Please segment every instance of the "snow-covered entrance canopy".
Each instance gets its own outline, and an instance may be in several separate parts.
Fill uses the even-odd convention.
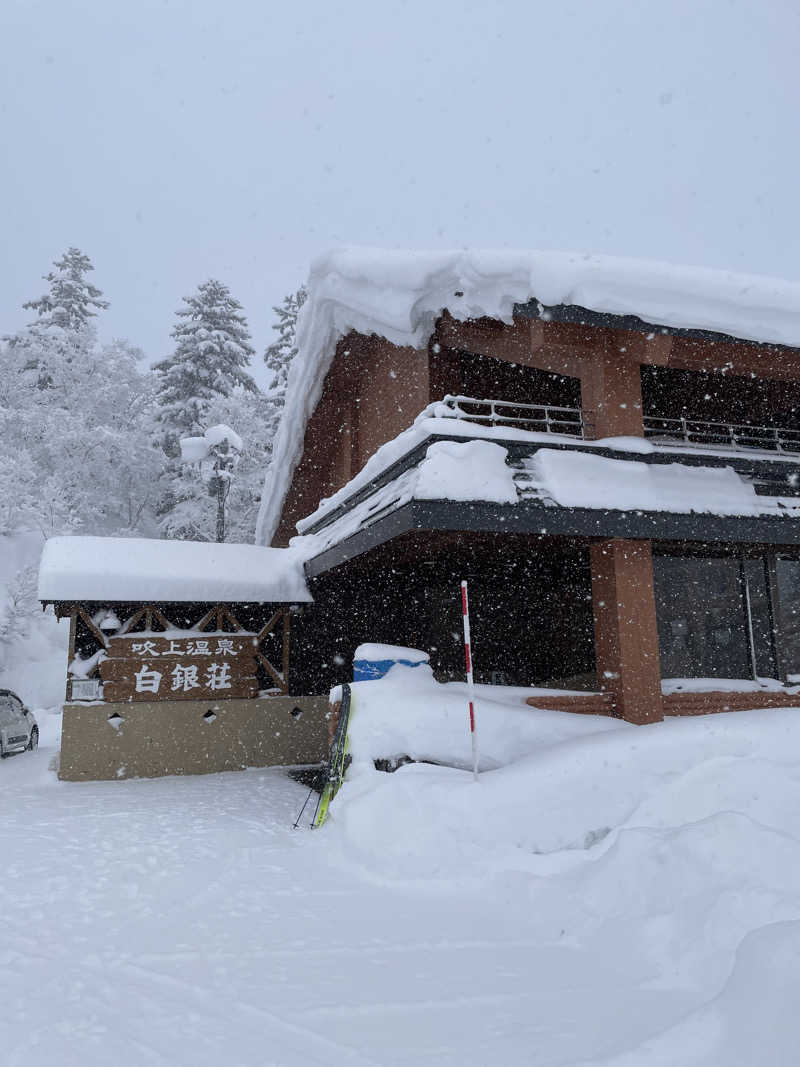
[[[80,601],[125,602],[129,601],[238,603],[274,602],[283,603],[308,602],[312,600],[303,575],[302,558],[295,550],[267,548],[241,544],[225,544],[133,538],[79,537],[56,537],[47,541],[41,561],[39,579],[39,598],[44,601]]]
[[[312,266],[308,286],[310,295],[298,318],[298,354],[291,367],[285,411],[266,478],[256,540],[268,545],[276,527],[292,474],[300,458],[306,425],[318,402],[338,339],[350,331],[379,335],[400,346],[424,346],[444,309],[460,320],[487,316],[511,323],[515,306],[536,299],[544,306],[575,305],[597,312],[635,316],[654,325],[711,331],[751,341],[800,346],[800,284],[776,279],[653,262],[576,253],[505,251],[406,252],[371,249],[345,249],[322,256]]]

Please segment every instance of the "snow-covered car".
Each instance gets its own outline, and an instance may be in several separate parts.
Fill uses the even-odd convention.
[[[0,689],[0,757],[4,758],[10,755],[28,750],[34,750],[38,747],[39,731],[35,717],[18,696],[9,690]]]

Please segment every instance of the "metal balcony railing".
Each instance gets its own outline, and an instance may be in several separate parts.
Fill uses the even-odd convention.
[[[800,453],[800,431],[779,427],[769,427],[681,418],[663,418],[644,415],[644,437],[653,440],[707,448],[754,449],[793,454]]]
[[[431,414],[437,417],[445,417],[494,426],[508,426],[529,431],[544,432],[583,438],[584,432],[582,413],[580,408],[475,398],[458,395],[446,395],[441,402],[431,405]]]

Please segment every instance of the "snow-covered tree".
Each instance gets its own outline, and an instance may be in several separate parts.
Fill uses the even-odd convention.
[[[221,409],[235,407],[247,397],[261,395],[247,368],[254,353],[245,317],[239,304],[224,284],[216,280],[210,280],[200,286],[194,295],[184,298],[184,306],[177,312],[179,321],[173,331],[176,347],[173,355],[154,365],[156,439],[166,458],[161,478],[160,527],[165,536],[189,539],[213,540],[215,535],[208,521],[212,511],[207,497],[208,489],[194,468],[180,461],[180,438],[201,436],[208,427],[217,423],[236,425],[240,419],[219,414]]]
[[[43,277],[49,284],[49,291],[37,299],[23,303],[24,308],[34,310],[37,314],[36,326],[56,326],[66,330],[82,330],[98,310],[109,308],[109,303],[103,297],[102,291],[86,280],[86,274],[94,269],[89,257],[75,247],[70,247],[62,257],[54,262],[54,269]]]
[[[289,368],[294,357],[297,353],[296,338],[297,316],[306,300],[308,293],[304,285],[297,292],[286,296],[281,305],[272,308],[278,317],[272,328],[278,333],[277,339],[265,349],[264,360],[272,375],[267,391],[276,408],[281,408],[284,404]]]
[[[37,600],[38,566],[29,565],[20,569],[8,582],[4,590],[0,589],[0,674],[3,669],[3,647],[7,648],[15,641],[23,640],[29,636],[31,622],[40,607]]]
[[[176,311],[179,321],[172,332],[177,347],[172,355],[153,366],[156,376],[156,419],[161,428],[160,443],[167,457],[178,458],[179,438],[200,435],[208,423],[208,411],[213,403],[231,395],[237,386],[250,393],[258,390],[246,368],[254,354],[246,321],[240,305],[223,283],[212,279],[200,285],[196,293],[183,299],[186,306]]]
[[[93,533],[148,532],[154,530],[154,483],[161,463],[151,441],[150,424],[146,414],[151,402],[149,377],[139,371],[140,352],[122,341],[99,346],[90,325],[79,330],[37,326],[16,335],[0,354],[0,475],[0,532],[36,528],[48,535],[78,528]]]

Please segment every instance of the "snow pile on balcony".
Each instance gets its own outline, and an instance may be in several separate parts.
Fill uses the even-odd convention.
[[[456,439],[501,440],[515,439],[543,443],[552,443],[552,434],[518,430],[512,427],[497,427],[457,420],[451,417],[445,420],[435,418],[432,412],[443,405],[430,405],[415,420],[413,425],[379,447],[359,472],[343,486],[329,497],[322,499],[315,511],[298,522],[297,529],[302,534],[372,481],[433,434],[452,436]],[[462,499],[482,499],[473,487],[473,495]],[[491,496],[485,499],[495,499]]]
[[[425,459],[419,464],[413,495],[417,499],[444,499],[456,501],[487,501],[499,503],[516,503],[517,495],[513,474],[506,462],[507,450],[498,444],[481,440],[465,442],[434,442],[427,450]]]
[[[562,507],[688,513],[706,513],[722,515],[755,515],[774,510],[774,501],[756,495],[754,487],[745,481],[731,468],[690,467],[682,464],[648,464],[631,459],[621,460],[580,452],[540,449],[526,464],[534,482],[553,501]]]
[[[425,456],[421,461],[346,510],[318,532],[311,534],[304,533],[337,503],[352,496],[357,490],[352,482],[314,514],[298,523],[301,536],[292,539],[291,546],[308,559],[352,535],[378,515],[400,508],[414,500],[445,500],[459,502],[484,502],[513,505],[518,499],[513,470],[506,463],[507,449],[491,441],[477,440],[473,441],[438,441],[428,446]]]
[[[407,252],[357,248],[334,251],[313,263],[308,284],[310,296],[299,315],[297,336],[298,352],[290,371],[285,410],[266,477],[256,536],[258,543],[268,544],[275,530],[291,477],[301,456],[306,425],[317,404],[338,340],[350,331],[379,335],[400,346],[424,347],[443,309],[459,320],[487,316],[511,323],[515,304],[537,299],[545,307],[563,304],[578,305],[597,312],[632,315],[657,325],[715,331],[754,341],[800,345],[800,284],[775,279],[629,259],[576,253],[504,251]]]
[[[43,551],[39,574],[39,599],[47,601],[261,602],[307,602],[312,600],[304,579],[301,554],[291,549],[264,548],[252,545],[108,537],[56,537],[48,540]]]

